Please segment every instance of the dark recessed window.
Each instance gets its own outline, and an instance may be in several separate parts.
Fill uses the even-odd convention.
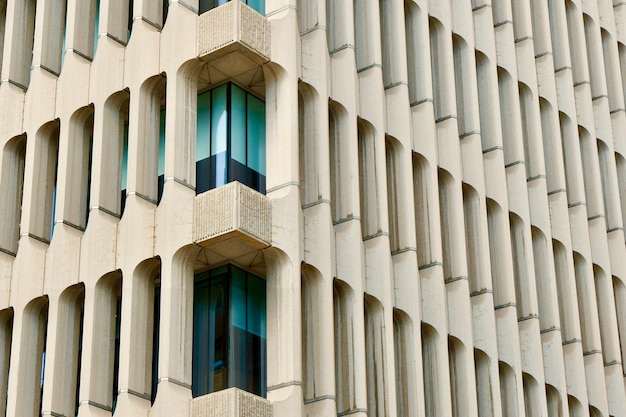
[[[238,181],[264,194],[266,169],[265,160],[265,102],[230,82],[198,95],[197,112],[196,167],[196,193],[198,194],[233,181]]]
[[[194,397],[232,387],[236,387],[260,396],[265,396],[267,391],[266,378],[266,299],[265,280],[232,265],[226,265],[216,269],[195,275],[194,292],[194,306],[192,392]]]

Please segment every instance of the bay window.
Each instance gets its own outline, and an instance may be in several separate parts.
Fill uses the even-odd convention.
[[[238,181],[260,192],[265,193],[265,102],[234,84],[229,82],[198,95],[197,106],[196,171],[196,193],[198,194],[233,181]]]
[[[205,272],[196,274],[194,280],[192,393],[194,397],[232,387],[236,387],[261,396],[266,396],[266,299],[265,280],[232,265],[227,265]]]

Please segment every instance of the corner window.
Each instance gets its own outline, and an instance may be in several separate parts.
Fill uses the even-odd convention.
[[[230,0],[199,0],[199,15],[209,10],[222,5],[228,2]],[[261,14],[265,15],[265,0],[240,0],[245,4],[246,4]]]
[[[233,181],[238,181],[260,192],[265,193],[265,102],[230,82],[198,95],[197,110],[196,169],[196,190],[198,194]]]
[[[226,265],[219,268],[195,275],[194,290],[194,303],[192,393],[194,397],[232,387],[236,387],[260,396],[266,396],[266,293],[264,280],[232,265]]]

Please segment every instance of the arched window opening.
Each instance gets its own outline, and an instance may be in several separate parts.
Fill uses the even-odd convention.
[[[571,61],[573,80],[574,84],[585,81],[589,81],[588,76],[586,49],[585,30],[580,12],[572,0],[565,0],[566,12],[569,40],[570,55]]]
[[[507,221],[505,213],[502,209],[494,200],[487,199],[487,214],[491,272],[492,284],[495,308],[515,303],[514,289],[509,284],[509,280],[512,274],[511,251],[511,245],[510,241],[507,237]]]
[[[414,342],[413,338],[412,325],[408,316],[400,310],[394,309],[393,316],[394,344],[396,380],[397,415],[407,417],[416,417],[417,413],[415,397],[416,383],[416,370],[414,364]]]
[[[441,382],[439,376],[439,358],[437,342],[438,335],[434,328],[422,322],[421,330],[422,352],[423,379],[425,410],[425,416],[432,416],[440,415],[440,393],[438,388]]]
[[[64,39],[65,49],[70,50],[83,58],[91,61],[95,55],[99,33],[100,0],[85,0],[74,3],[75,8],[73,14],[68,13],[68,17],[74,16],[74,21],[67,20],[66,29]]]
[[[615,297],[613,293],[613,285],[612,278],[599,266],[594,264],[593,268],[598,319],[600,330],[601,347],[604,363],[609,364],[619,362],[622,358],[620,350],[619,337],[618,331],[619,331],[616,315]]]
[[[93,321],[96,330],[91,333],[91,340],[84,341],[91,350],[91,361],[90,366],[91,372],[97,372],[97,378],[82,379],[82,383],[90,383],[89,395],[88,399],[109,409],[114,412],[117,404],[119,373],[120,344],[122,293],[122,275],[120,271],[114,271],[104,275],[98,280],[94,292]],[[86,404],[86,398],[81,398],[81,403]]]
[[[532,267],[532,253],[528,249],[532,250],[532,243],[527,241],[523,220],[514,213],[509,213],[511,246],[515,287],[515,297],[516,301],[518,318],[523,318],[536,313],[535,309],[532,305],[531,289],[529,281],[533,278]]]
[[[301,0],[297,0],[297,8],[298,28],[300,33],[304,34],[313,29],[318,27],[318,1]],[[327,17],[330,13],[327,10]]]
[[[94,114],[92,105],[78,110],[70,119],[69,126],[69,140],[67,164],[67,172],[64,186],[61,190],[64,206],[62,215],[64,223],[75,227],[80,230],[86,230],[89,214],[89,199],[91,190],[91,178]]]
[[[357,72],[367,70],[376,65],[381,66],[381,45],[380,38],[379,1],[369,0],[354,0],[352,3],[354,7],[354,44],[356,59],[356,64]]]
[[[559,113],[559,121],[562,144],[562,150],[564,165],[568,205],[579,204],[585,202],[585,195],[583,173],[582,168],[579,142],[577,129],[572,120],[563,113]]]
[[[606,223],[607,231],[612,231],[621,226],[622,228],[620,208],[618,207],[619,201],[615,192],[618,188],[615,167],[616,163],[613,159],[613,155],[606,143],[600,140],[596,140],[599,162],[599,166],[602,194],[604,206],[604,211],[606,218]]]
[[[525,163],[526,174],[526,178],[535,178],[540,175],[544,175],[543,149],[541,145],[541,135],[540,124],[538,123],[535,103],[532,92],[526,84],[520,82],[518,85],[519,94],[520,114],[523,150],[523,155]]]
[[[452,205],[454,204],[453,199],[453,179],[449,173],[440,168],[438,174],[438,184],[440,213],[441,237],[443,270],[444,280],[455,278],[453,268],[456,255],[453,245],[454,238],[454,221],[452,217],[454,212]]]
[[[546,180],[549,193],[559,191],[563,191],[566,187],[566,183],[561,138],[561,133],[558,123],[558,116],[554,108],[546,99],[539,98],[541,125],[541,132],[542,138],[546,172]]]
[[[431,225],[429,220],[433,213],[432,204],[432,196],[428,195],[433,191],[429,179],[429,172],[428,161],[419,154],[413,153],[412,163],[413,171],[413,183],[415,215],[416,233],[417,242],[424,242],[417,247],[418,262],[419,266],[427,265],[433,261],[433,256],[431,248]]]
[[[38,44],[34,45],[33,56],[41,61],[35,61],[33,66],[38,66],[58,76],[60,73],[64,59],[66,39],[66,28],[67,0],[62,0],[55,3],[54,7],[47,7],[45,11],[46,17],[42,22],[44,27],[36,29]]]
[[[401,185],[399,166],[400,153],[401,151],[399,142],[394,138],[387,135],[385,139],[386,159],[387,198],[388,210],[389,232],[390,249],[392,254],[401,249],[402,249],[399,235],[400,229],[400,220],[399,193]]]
[[[489,358],[483,351],[474,348],[474,356],[477,397],[478,413],[478,417],[493,417],[494,414],[493,405],[492,381],[491,380]]]
[[[393,26],[394,10],[392,10],[393,4],[393,0],[379,0],[379,10],[382,57],[382,65],[383,85],[386,87],[393,85],[399,80],[395,79],[396,75],[396,61],[394,58],[395,49],[399,46],[395,45],[393,37]]]
[[[498,89],[498,77],[495,65],[489,59],[486,55],[476,51],[475,55],[477,79],[480,128],[482,147],[483,151],[492,150],[502,146],[501,139],[500,111]]]
[[[546,392],[548,411],[548,417],[562,417],[563,413],[563,407],[560,394],[558,390],[554,387],[552,385],[546,384]]]
[[[570,417],[584,417],[583,408],[581,404],[575,397],[568,395],[568,408]]]
[[[478,106],[477,88],[474,82],[469,82],[476,79],[476,72],[473,51],[461,36],[453,34],[452,39],[454,66],[454,77],[456,96],[456,107],[458,130],[460,137],[464,137],[468,135],[476,133],[480,131],[480,122],[477,104]]]
[[[11,139],[5,144],[2,154],[2,161],[0,177],[0,213],[3,220],[0,224],[0,251],[15,256],[18,248],[19,233],[22,210],[21,211],[23,193],[25,164],[26,144],[26,135],[22,135]]]
[[[530,375],[526,373],[523,373],[523,385],[524,403],[526,416],[536,416],[541,415],[541,413],[539,386],[536,380]]]
[[[152,203],[157,204],[161,201],[164,185],[166,100],[166,78],[164,74],[159,74],[148,79],[142,84],[139,95],[140,103],[140,111],[137,124],[133,126],[134,132],[130,132],[131,136],[136,136],[137,142],[128,149],[130,159],[135,162],[135,166],[129,165],[133,170],[128,174],[129,185],[129,191],[139,197]]]
[[[480,198],[476,190],[467,184],[463,184],[463,203],[465,226],[465,236],[469,284],[470,294],[474,294],[485,289],[492,285],[487,286],[489,274],[489,271],[486,264],[483,260],[488,249],[484,246],[486,242],[482,226],[485,217],[484,208],[481,204]]]
[[[406,47],[408,70],[408,77],[409,99],[412,107],[429,96],[431,91],[424,69],[425,65],[429,60],[429,47],[428,30],[424,28],[426,22],[426,18],[417,4],[411,0],[405,0],[404,4]]]
[[[531,228],[534,268],[538,306],[540,327],[542,330],[555,328],[560,325],[558,312],[556,288],[555,282],[553,261],[550,257],[550,250],[547,239],[541,230],[533,226]]]
[[[575,280],[573,273],[573,265],[570,257],[568,260],[567,252],[564,246],[558,241],[553,239],[553,252],[558,300],[561,335],[563,342],[570,341],[574,339],[580,338],[580,332],[578,318],[577,299]]]
[[[28,199],[30,203],[28,228],[27,232],[45,242],[50,242],[53,234],[55,221],[55,211],[57,196],[57,176],[59,133],[59,124],[58,120],[46,124],[38,130],[34,143],[34,159],[32,168],[33,174],[31,181],[32,190]]]
[[[301,277],[302,281],[301,301],[302,315],[302,355],[303,395],[305,401],[315,398],[316,342],[317,337],[316,327],[319,310],[318,300],[319,284],[317,274],[309,267],[302,265]]]
[[[448,365],[450,380],[451,408],[453,417],[462,417],[467,408],[467,404],[464,404],[465,384],[464,377],[463,360],[462,356],[464,352],[464,347],[459,340],[449,335],[448,340]]]
[[[336,102],[329,101],[329,145],[331,200],[331,212],[333,224],[352,218],[355,212],[353,204],[353,197],[356,192],[357,183],[358,179],[348,173],[352,171],[352,164],[350,156],[353,150],[348,139],[348,129],[349,125],[348,116],[344,108]]]
[[[372,417],[383,417],[388,416],[387,385],[385,344],[384,342],[386,338],[382,305],[377,300],[370,296],[366,295],[364,302],[365,336],[367,392],[368,415]]]
[[[360,199],[360,208],[362,237],[366,238],[377,234],[380,230],[378,214],[378,190],[376,176],[376,171],[375,140],[373,127],[366,122],[360,120],[358,124],[358,149],[359,171]]]
[[[298,105],[299,115],[299,161],[300,201],[302,208],[321,199],[319,183],[319,163],[317,155],[318,137],[316,118],[315,104],[316,96],[314,91],[307,84],[299,83]]]
[[[432,87],[435,116],[435,122],[446,116],[446,103],[444,103],[445,98],[444,94],[447,89],[445,86],[445,64],[443,53],[444,49],[443,42],[445,42],[442,25],[435,18],[429,18],[430,54],[430,59],[432,83]]]
[[[100,166],[100,182],[94,191],[98,192],[96,196],[99,200],[97,206],[101,211],[121,218],[125,208],[127,192],[129,127],[129,109],[130,95],[126,90],[114,94],[104,103],[104,118],[100,133],[101,156],[98,162]],[[136,161],[132,161],[134,167]],[[91,204],[93,210],[95,205]]]
[[[589,416],[592,417],[604,417],[601,411],[595,407],[591,405],[589,405]]]
[[[40,416],[42,412],[42,400],[43,384],[45,373],[46,341],[48,318],[48,299],[46,295],[32,301],[25,307],[22,322],[22,338],[20,345],[30,347],[27,354],[22,355],[17,373],[19,373],[16,397],[16,408],[15,415],[30,417]]]
[[[335,363],[336,396],[337,402],[337,410],[338,414],[345,414],[350,411],[355,409],[355,402],[356,400],[354,391],[355,385],[354,354],[354,339],[352,293],[347,285],[335,279],[334,284],[333,300],[334,304],[334,318],[335,350],[336,354]]]
[[[624,101],[622,81],[620,71],[619,54],[616,41],[609,33],[609,32],[602,28],[601,33],[602,49],[604,60],[604,64],[606,84],[606,88],[608,93],[609,105],[611,112],[624,108]]]
[[[9,61],[12,65],[9,69],[9,81],[25,90],[27,89],[30,81],[30,72],[32,63],[34,43],[35,23],[35,16],[37,5],[37,0],[24,0],[20,2],[21,7],[17,7],[14,20],[12,38],[11,48]]]
[[[578,134],[580,150],[580,155],[582,163],[582,176],[583,178],[588,217],[591,217],[604,214],[604,209],[602,191],[602,184],[600,176],[600,171],[597,144],[595,139],[588,130],[580,126],[578,128]]]
[[[265,102],[249,92],[230,82],[198,94],[197,104],[196,172],[196,193],[199,194],[233,181],[238,181],[260,192],[265,194],[266,180],[266,171]]]
[[[6,416],[7,393],[11,353],[11,348],[13,328],[13,308],[1,310],[0,313],[0,416]]]
[[[260,396],[265,396],[267,391],[266,348],[266,301],[265,280],[230,264],[206,272],[198,273],[194,276],[193,328],[192,395],[196,397],[231,387],[237,387]]]
[[[603,70],[604,66],[604,60],[602,54],[602,44],[599,27],[595,21],[587,14],[583,12],[584,42],[580,46],[583,52],[586,63],[588,67],[589,79],[591,83],[591,89],[592,99],[594,100],[607,94],[606,87],[606,82],[605,75]]]
[[[500,118],[505,161],[505,166],[523,161],[525,161],[521,122],[520,118],[519,93],[518,89],[510,73],[499,66],[497,71],[500,111]]]
[[[502,411],[502,416],[518,416],[517,388],[514,371],[510,366],[503,362],[499,362],[499,368],[500,388]]]
[[[77,415],[79,406],[78,393],[80,385],[80,377],[84,307],[84,284],[76,284],[65,290],[59,298],[58,311],[58,320],[56,324],[54,357],[49,359],[54,360],[55,378],[51,387],[52,393],[52,401],[50,410],[43,410],[44,414],[72,416]]]

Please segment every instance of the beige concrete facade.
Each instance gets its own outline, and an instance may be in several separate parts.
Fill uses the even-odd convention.
[[[162,0],[0,0],[0,417],[66,416],[175,417],[275,416],[441,417],[626,417],[626,246],[626,3],[616,0],[265,0],[265,17],[235,0],[199,15],[200,0],[170,0],[166,17]],[[234,389],[192,398],[194,273],[230,262],[267,280],[267,399]],[[196,195],[196,126],[198,93],[230,80],[266,102],[266,194],[233,183]],[[165,111],[164,191],[159,193],[159,119]],[[155,319],[155,287],[160,290],[159,319]],[[127,124],[127,163],[122,157]],[[119,192],[125,182],[125,205]]]

